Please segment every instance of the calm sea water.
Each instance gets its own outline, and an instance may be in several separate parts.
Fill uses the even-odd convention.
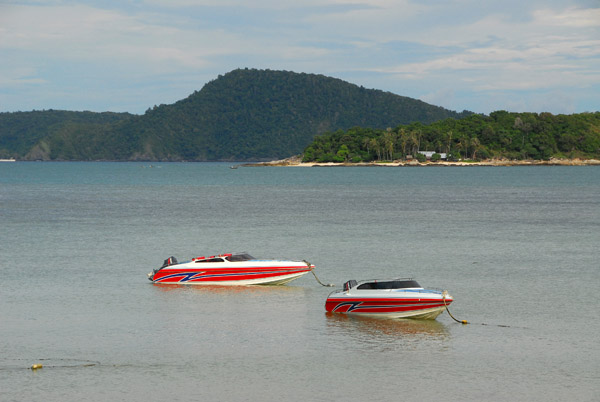
[[[336,168],[231,168],[226,164],[50,163],[0,163],[0,401],[179,401],[202,400],[253,401],[438,401],[534,401],[597,400],[600,393],[600,326],[597,303],[600,280],[600,167]],[[171,255],[181,259],[229,251],[247,251],[258,257],[305,259],[316,265],[319,279],[341,286],[345,280],[412,276],[425,286],[448,289],[455,299],[451,312],[472,325],[457,324],[446,313],[431,322],[360,319],[325,314],[324,302],[331,289],[320,286],[310,274],[283,287],[180,287],[151,285],[145,275]],[[33,363],[45,364],[42,370],[28,370]]]

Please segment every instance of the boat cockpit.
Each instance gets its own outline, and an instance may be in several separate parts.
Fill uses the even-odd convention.
[[[422,288],[420,284],[416,281],[411,279],[397,279],[395,280],[373,281],[366,281],[359,284],[356,280],[350,280],[345,283],[343,287],[344,291],[347,291],[353,288],[360,290],[384,290],[397,289],[418,288]]]
[[[236,262],[256,260],[250,254],[246,253],[237,253],[233,254],[229,253],[223,254],[216,256],[204,257],[204,256],[191,259],[194,263],[217,263],[226,261],[231,262]]]

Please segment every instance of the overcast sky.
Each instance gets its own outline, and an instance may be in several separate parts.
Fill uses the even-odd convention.
[[[322,74],[360,85],[418,99],[453,110],[468,110],[487,114],[493,111],[572,113],[600,110],[600,0],[275,0],[88,0],[78,1],[62,0],[12,1],[0,0],[0,112],[53,109],[127,112],[141,114],[154,105],[170,104],[186,97],[209,81],[236,68],[256,68]]]

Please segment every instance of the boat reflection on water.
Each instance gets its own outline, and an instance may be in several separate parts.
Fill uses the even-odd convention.
[[[407,340],[405,341],[430,339],[433,340],[444,340],[449,338],[449,332],[445,325],[435,320],[391,319],[331,313],[326,313],[327,325],[333,334],[342,335],[349,335],[365,341],[370,341],[375,340],[382,341]]]

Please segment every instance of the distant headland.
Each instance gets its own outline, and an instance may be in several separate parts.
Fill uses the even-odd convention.
[[[417,122],[385,129],[358,127],[316,135],[300,157],[273,164],[296,164],[314,166],[362,165],[367,166],[482,166],[531,165],[595,165],[600,158],[600,112],[569,115],[553,115],[549,113],[513,113],[505,111],[495,111],[488,116],[472,115],[459,119],[447,119],[427,124]]]

